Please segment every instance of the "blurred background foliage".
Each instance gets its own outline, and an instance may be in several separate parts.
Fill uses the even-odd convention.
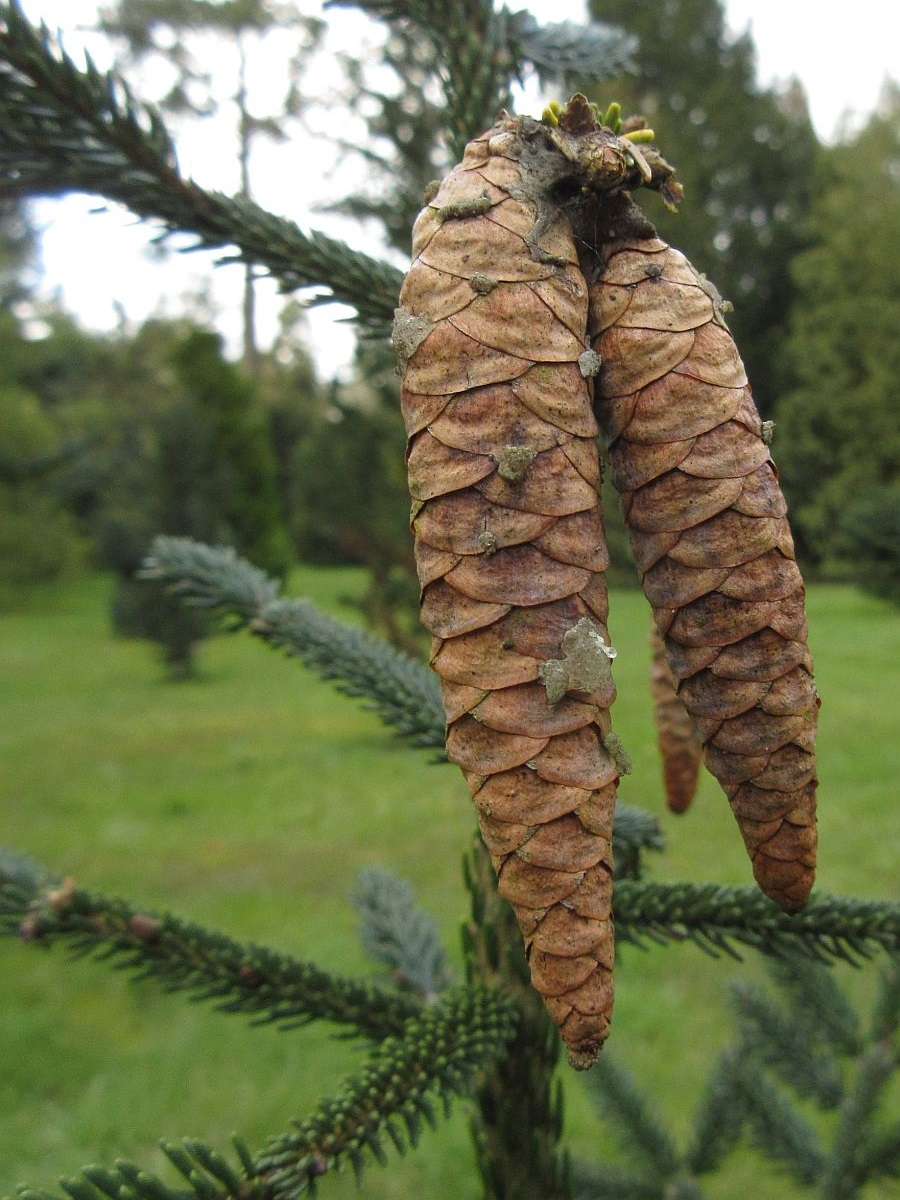
[[[268,349],[258,346],[249,274],[241,358],[230,362],[201,309],[182,319],[153,319],[103,335],[82,329],[75,314],[34,304],[27,287],[37,241],[26,202],[6,200],[0,217],[0,606],[15,608],[26,585],[97,567],[118,574],[111,615],[116,629],[156,640],[173,675],[189,673],[204,623],[131,582],[152,535],[162,531],[230,544],[279,577],[296,563],[362,566],[370,582],[359,602],[375,628],[409,651],[419,649],[396,373],[387,347],[362,342],[349,380],[319,379],[297,301],[285,303],[280,337]],[[648,202],[661,234],[685,251],[735,305],[731,319],[763,416],[776,421],[775,446],[804,568],[813,578],[853,578],[883,597],[900,593],[899,435],[892,395],[899,370],[900,283],[895,248],[900,240],[900,90],[888,90],[866,127],[827,147],[815,135],[799,83],[780,91],[757,84],[752,41],[728,37],[720,0],[592,0],[592,15],[637,37],[634,71],[604,84],[599,100],[619,97],[626,112],[643,112],[685,184],[687,200],[675,216]],[[321,31],[289,6],[292,70],[280,112],[254,117],[240,89],[228,99],[238,116],[241,184],[250,195],[254,140],[289,140],[291,123],[317,105],[342,103],[365,135],[340,149],[365,165],[367,186],[328,206],[370,228],[381,242],[404,257],[424,184],[447,168],[434,52],[395,21],[365,63],[344,55],[328,97],[303,96],[303,67]],[[177,49],[172,87],[162,107],[204,121],[214,103],[189,40],[199,34],[238,39],[242,62],[255,51],[252,39],[285,17],[284,6],[256,2],[208,5],[159,0],[122,0],[103,9],[103,25],[124,64]],[[610,493],[606,507],[616,583],[633,578],[615,499]]]

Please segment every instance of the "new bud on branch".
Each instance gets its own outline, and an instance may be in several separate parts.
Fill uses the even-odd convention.
[[[394,341],[403,372],[402,400],[423,623],[433,636],[431,661],[443,684],[448,755],[466,775],[502,894],[513,904],[523,934],[533,982],[566,1041],[573,1066],[590,1066],[610,1029],[613,954],[611,837],[617,782],[629,763],[611,725],[613,645],[607,627],[606,554],[599,497],[596,404],[641,570],[677,690],[738,817],[761,886],[787,908],[802,905],[811,884],[814,846],[812,742],[816,707],[804,637],[802,590],[766,443],[713,289],[661,242],[629,198],[629,188],[651,186],[672,206],[681,196],[670,167],[646,143],[650,131],[625,133],[613,107],[604,120],[578,95],[563,109],[552,105],[542,122],[506,116],[468,146],[463,159],[430,197],[413,230],[413,258],[396,314]]]

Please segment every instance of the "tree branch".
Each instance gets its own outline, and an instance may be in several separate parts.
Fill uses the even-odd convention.
[[[565,82],[579,75],[597,79],[632,69],[636,38],[602,22],[540,24],[528,12],[495,5],[494,0],[464,0],[444,7],[439,21],[429,0],[329,0],[325,7],[355,7],[390,24],[408,22],[433,45],[446,101],[445,125],[454,159],[461,159],[466,143],[492,124],[501,108],[510,105],[510,78],[522,79],[526,65],[532,64],[543,78]]]
[[[274,1023],[286,1029],[304,1025],[316,1020],[329,1020],[375,1041],[401,1032],[405,1021],[418,1012],[422,1002],[411,994],[401,994],[330,974],[313,965],[253,944],[242,944],[168,914],[155,914],[113,898],[76,888],[71,880],[59,880],[26,858],[0,852],[0,932],[42,945],[64,942],[77,955],[92,957],[132,973],[137,979],[157,981],[166,991],[187,993],[193,1001],[207,1001],[220,1011],[251,1015],[254,1024]]]
[[[475,1080],[502,1056],[517,1027],[514,1006],[496,992],[467,986],[452,990],[441,1004],[429,1007],[406,1023],[402,1038],[389,1038],[380,1045],[362,1072],[297,1126],[297,1130],[270,1141],[256,1161],[276,1200],[290,1200],[304,1190],[309,1181],[343,1160],[349,1160],[360,1179],[367,1155],[385,1161],[383,1140],[385,1133],[398,1151],[417,1144],[423,1120],[432,1127],[436,1121],[430,1095],[439,1097],[447,1114],[451,1096],[468,1095]]]
[[[163,1151],[190,1187],[173,1187],[129,1162],[119,1160],[113,1170],[88,1166],[77,1177],[61,1180],[61,1189],[73,1200],[216,1200],[294,1200],[303,1193],[313,1194],[318,1178],[349,1160],[359,1179],[368,1158],[386,1163],[385,1136],[400,1153],[418,1143],[422,1124],[436,1125],[432,1098],[440,1099],[446,1116],[452,1097],[468,1095],[476,1078],[502,1055],[515,1030],[516,1012],[507,1000],[482,988],[454,990],[442,1004],[431,1006],[406,1022],[401,1036],[385,1039],[359,1073],[347,1080],[336,1096],[324,1101],[293,1130],[274,1138],[254,1157],[239,1140],[234,1143],[241,1164],[237,1168],[209,1147],[194,1139],[162,1146]],[[17,1200],[58,1200],[58,1193],[20,1189]]]
[[[341,693],[364,699],[384,723],[407,736],[417,746],[443,748],[445,720],[438,681],[430,671],[380,639],[320,612],[309,600],[280,600],[278,583],[236,555],[231,548],[206,546],[186,538],[160,537],[155,540],[141,575],[167,584],[188,603],[216,610],[273,647],[287,649],[323,678],[333,682]]]
[[[787,914],[755,888],[683,883],[636,882],[621,881],[614,890],[614,911],[618,939],[642,944],[648,939],[659,942],[691,940],[716,957],[723,952],[740,959],[737,943],[777,956],[802,955],[821,961],[841,959],[854,963],[881,950],[893,953],[900,947],[900,905],[831,895],[818,896],[799,913]]]
[[[279,585],[226,547],[210,547],[186,538],[157,537],[142,572],[143,576],[167,584],[187,602],[216,610],[238,627],[244,627],[273,647],[286,648],[321,677],[334,683],[341,693],[364,700],[385,724],[399,731],[416,746],[444,750],[445,716],[437,676],[421,663],[407,657],[382,640],[320,612],[307,599],[279,600]],[[640,874],[640,855],[644,849],[661,849],[663,843],[658,823],[652,816],[630,805],[617,805],[613,847],[620,878]]]
[[[122,203],[139,217],[162,222],[165,236],[178,232],[196,234],[195,248],[237,249],[220,260],[257,263],[278,279],[284,291],[315,287],[311,303],[342,302],[356,307],[359,321],[371,334],[387,335],[403,277],[401,271],[320,233],[305,234],[292,221],[272,215],[247,197],[208,192],[179,172],[173,143],[157,110],[135,101],[125,84],[115,74],[99,72],[89,58],[82,72],[64,52],[54,49],[46,26],[37,31],[28,24],[16,0],[0,6],[0,196],[56,195],[75,190],[91,192]]]

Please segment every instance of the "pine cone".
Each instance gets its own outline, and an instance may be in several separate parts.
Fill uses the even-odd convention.
[[[706,765],[726,790],[762,890],[790,912],[803,906],[813,883],[816,845],[814,745],[818,705],[807,641],[804,594],[777,474],[738,352],[723,319],[721,297],[684,257],[654,236],[618,240],[597,248],[605,267],[591,286],[590,332],[603,363],[598,380],[598,415],[610,444],[610,461],[638,567],[682,699],[702,738]]]
[[[473,142],[415,222],[412,265],[404,283],[393,339],[404,370],[402,403],[409,439],[407,457],[423,622],[433,635],[431,662],[441,679],[447,719],[447,754],[465,773],[503,895],[513,904],[524,937],[532,977],[578,1066],[590,1066],[608,1032],[613,1000],[612,825],[619,766],[608,713],[614,696],[607,628],[606,553],[598,493],[599,471],[590,379],[597,357],[586,348],[587,292],[567,220],[542,201],[523,159],[522,123],[507,119]]]
[[[651,686],[658,745],[662,760],[664,785],[668,807],[675,813],[684,813],[688,808],[696,792],[702,757],[702,744],[691,717],[678,694],[676,682],[666,658],[663,641],[655,624],[651,633],[652,662],[651,667]]]

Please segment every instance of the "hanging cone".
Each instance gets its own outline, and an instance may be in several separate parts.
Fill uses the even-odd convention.
[[[602,265],[591,279],[590,338],[603,363],[598,380],[598,416],[609,441],[610,461],[635,555],[681,699],[703,740],[706,765],[726,790],[762,890],[790,912],[804,906],[813,883],[816,851],[814,746],[818,704],[807,641],[804,594],[777,475],[737,348],[723,320],[721,297],[681,254],[656,237],[625,236],[597,248]]]
[[[688,808],[696,792],[702,757],[702,744],[691,717],[678,695],[676,682],[666,658],[662,638],[654,624],[650,639],[652,652],[651,673],[651,688],[658,745],[662,761],[664,786],[668,808],[675,813],[684,813]]]
[[[442,681],[447,720],[447,751],[467,779],[503,895],[513,904],[525,941],[533,981],[563,1037],[574,1066],[590,1066],[608,1033],[613,1001],[612,826],[619,765],[609,734],[613,696],[604,573],[607,561],[598,492],[599,470],[590,378],[598,364],[586,344],[587,293],[568,222],[538,195],[531,172],[549,152],[537,123],[503,118],[493,130],[469,144],[462,163],[444,180],[415,223],[412,266],[403,285],[393,338],[403,370],[402,405],[409,437],[408,467],[424,623],[434,636],[431,660]]]

